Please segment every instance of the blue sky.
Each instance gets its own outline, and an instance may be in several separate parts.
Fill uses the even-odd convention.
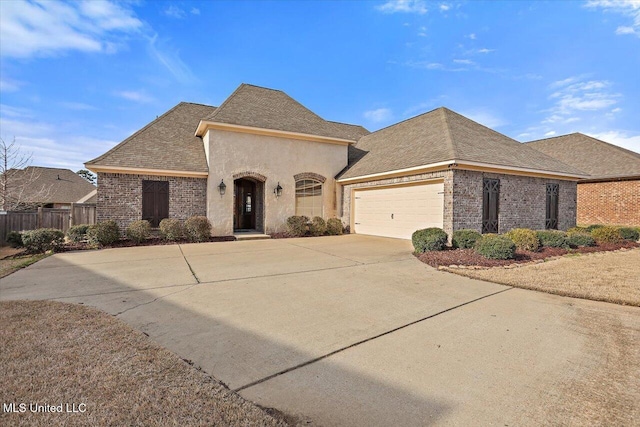
[[[640,0],[551,1],[547,2],[507,1],[407,1],[201,2],[191,1],[65,2],[1,0],[0,4],[0,134],[5,141],[16,140],[33,155],[33,165],[81,169],[84,162],[98,156],[182,100],[218,106],[241,82],[281,89],[326,119],[361,124],[372,131],[444,105],[521,142],[579,131],[640,152]]]

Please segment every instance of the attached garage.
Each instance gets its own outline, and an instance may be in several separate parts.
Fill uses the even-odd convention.
[[[444,183],[440,181],[407,185],[354,189],[352,197],[353,203],[353,226],[355,233],[405,239],[410,239],[413,232],[419,229],[430,227],[443,227]]]

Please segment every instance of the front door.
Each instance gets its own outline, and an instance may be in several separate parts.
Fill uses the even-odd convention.
[[[256,200],[256,186],[255,182],[245,179],[240,179],[235,181],[234,185],[235,189],[234,196],[234,230],[242,230],[255,229],[256,219],[256,208],[255,204]]]

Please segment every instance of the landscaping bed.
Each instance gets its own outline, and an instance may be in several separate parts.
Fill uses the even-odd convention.
[[[274,411],[270,413],[229,390],[221,383],[170,352],[157,345],[142,333],[134,330],[118,319],[99,310],[79,305],[48,301],[13,301],[0,303],[0,385],[0,400],[5,403],[27,403],[26,413],[0,412],[0,425],[58,426],[67,425],[167,425],[282,426],[287,425],[284,419]],[[31,413],[28,408],[30,403],[54,405],[74,405],[85,412],[67,413]]]
[[[516,250],[515,258],[506,260],[492,259],[487,258],[477,252],[473,249],[462,249],[446,248],[441,251],[430,251],[419,254],[415,254],[418,259],[427,264],[433,267],[448,266],[473,266],[482,268],[493,267],[499,267],[542,261],[551,258],[561,256],[568,254],[577,254],[613,251],[621,249],[630,249],[640,247],[639,243],[626,241],[621,243],[613,243],[594,246],[580,247],[572,249],[545,247],[536,252],[520,250]]]

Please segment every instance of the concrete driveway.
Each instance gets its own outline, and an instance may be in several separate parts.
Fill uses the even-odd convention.
[[[469,279],[437,271],[414,259],[409,241],[353,235],[335,237],[194,244],[116,249],[58,254],[0,280],[0,299],[48,299],[87,304],[112,313],[182,357],[188,359],[247,398],[316,425],[533,425],[593,421],[610,422],[640,415],[637,403],[640,366],[640,314],[639,309],[548,295]]]

